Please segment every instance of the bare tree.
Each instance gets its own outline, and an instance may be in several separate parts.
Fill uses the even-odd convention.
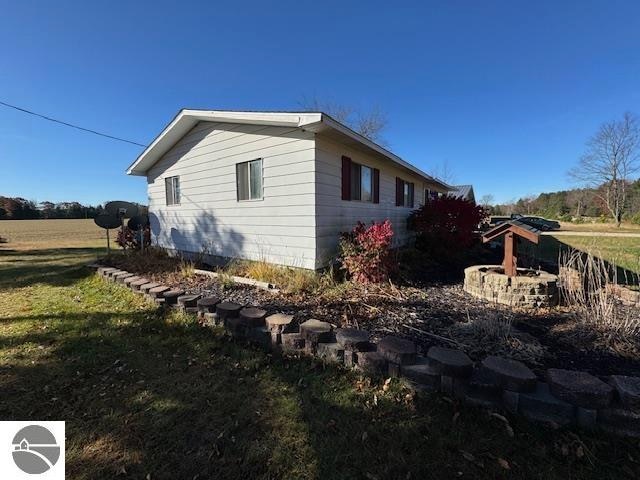
[[[568,191],[566,202],[570,208],[575,208],[575,213],[574,215],[576,219],[580,219],[588,203],[590,194],[589,195],[589,190],[583,189],[576,189]]]
[[[491,194],[484,194],[480,199],[480,203],[483,207],[487,207],[491,206],[494,202],[494,196]]]
[[[537,196],[532,194],[529,194],[521,199],[522,204],[526,210],[526,214],[528,215],[532,214],[534,209],[536,200],[537,200]]]
[[[632,174],[638,170],[640,138],[640,131],[636,117],[627,112],[620,121],[614,121],[603,124],[595,135],[588,140],[586,152],[581,158],[578,165],[570,171],[570,176],[578,181],[595,189],[598,196],[619,227],[627,205],[627,193]]]
[[[449,163],[445,158],[440,165],[436,167],[431,169],[428,173],[432,176],[450,185],[452,185],[455,181],[455,175],[453,170]]]
[[[303,97],[298,103],[301,108],[305,111],[314,112],[323,112],[329,115],[337,121],[346,125],[361,135],[375,142],[386,146],[387,144],[382,135],[388,123],[387,116],[383,110],[376,106],[366,111],[361,111],[349,106],[329,101],[321,101],[314,97]]]

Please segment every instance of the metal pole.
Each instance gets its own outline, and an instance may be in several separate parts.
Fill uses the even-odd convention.
[[[108,255],[110,255],[110,238],[109,229],[106,229],[107,241],[107,245]]]

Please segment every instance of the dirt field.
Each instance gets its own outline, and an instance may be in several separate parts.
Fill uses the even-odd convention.
[[[6,220],[0,221],[0,237],[8,239],[8,243],[0,243],[0,251],[13,250],[54,249],[59,248],[82,247],[106,247],[106,238],[105,231],[97,226],[92,219],[66,219],[64,220]],[[116,236],[116,231],[112,229],[111,234],[112,241]]]

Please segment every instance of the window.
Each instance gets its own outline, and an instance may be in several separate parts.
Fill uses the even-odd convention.
[[[414,184],[410,182],[406,182],[398,177],[396,177],[396,206],[400,206],[412,208],[414,207]]]
[[[180,204],[180,187],[179,176],[174,176],[165,178],[166,205],[176,205]]]
[[[237,190],[237,197],[238,201],[263,199],[263,182],[262,159],[257,159],[252,161],[236,164]]]
[[[349,157],[342,157],[343,164],[342,169],[342,200],[360,201],[374,203],[379,203],[379,170],[353,162]]]
[[[369,202],[373,202],[373,176],[372,169],[365,166],[361,166],[361,201]]]
[[[373,170],[369,167],[352,162],[351,163],[351,193],[350,200],[357,200],[367,202],[373,202]]]
[[[431,200],[437,199],[439,195],[438,192],[430,190],[431,189],[425,189],[425,203],[426,203]]]

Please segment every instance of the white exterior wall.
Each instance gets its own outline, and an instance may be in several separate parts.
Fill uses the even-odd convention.
[[[157,162],[147,173],[150,217],[153,243],[168,249],[226,257],[235,257],[306,268],[316,268],[315,181],[315,135],[295,128],[202,122],[197,125]],[[263,158],[263,200],[237,201],[236,184],[236,163]],[[180,175],[181,205],[166,205],[164,178]]]
[[[352,149],[318,134],[316,141],[316,202],[317,268],[326,265],[337,251],[339,234],[350,230],[360,221],[367,223],[383,221],[387,219],[391,221],[394,234],[394,246],[404,245],[411,237],[405,226],[412,208],[396,206],[396,177],[414,183],[414,209],[424,204],[424,195],[425,187],[445,192],[441,188],[425,183],[421,177],[398,166],[387,159],[367,154],[359,150]],[[342,200],[341,180],[343,155],[350,157],[353,162],[379,169],[380,177],[379,204],[368,202]]]

